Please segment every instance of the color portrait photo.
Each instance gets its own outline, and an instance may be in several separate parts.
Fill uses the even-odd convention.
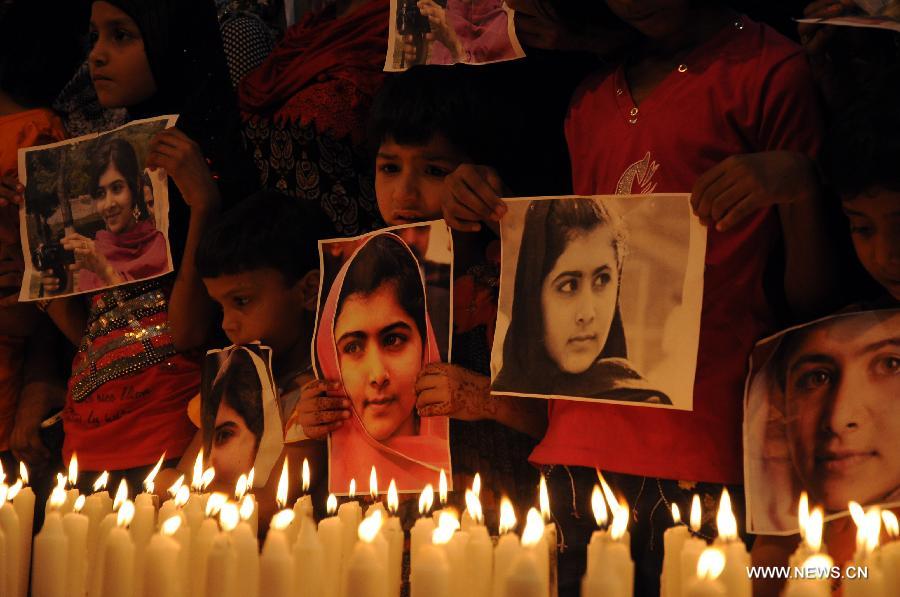
[[[313,342],[317,378],[340,383],[339,393],[350,399],[353,411],[349,421],[329,436],[329,490],[337,494],[347,494],[351,478],[363,483],[374,466],[380,479],[396,481],[399,492],[420,492],[427,483],[437,486],[441,469],[450,474],[449,422],[446,417],[419,417],[416,408],[416,382],[424,365],[449,360],[450,346],[452,279],[452,248],[450,232],[443,220],[384,229],[358,238],[320,241],[321,279],[316,331]]]
[[[58,143],[20,150],[18,155],[20,180],[25,189],[25,202],[20,211],[20,228],[26,268],[20,295],[22,301],[55,298],[109,288],[166,274],[173,270],[168,239],[168,179],[162,170],[151,171],[144,167],[150,141],[155,134],[174,125],[176,116],[163,116],[134,122],[100,135],[89,135]]]
[[[895,407],[900,394],[900,309],[841,314],[790,329],[759,342],[754,350],[746,393],[744,430],[745,474],[749,531],[759,534],[790,534],[798,532],[798,503],[802,491],[808,493],[809,507],[822,506],[826,521],[847,514],[850,500],[866,507],[873,506],[892,507],[900,505],[900,411]]]
[[[459,63],[483,64],[525,57],[516,36],[513,10],[502,0],[392,0],[388,51],[385,66],[385,71],[401,71],[419,64],[448,65]]]
[[[707,233],[691,212],[687,195],[643,195],[507,199],[509,210],[501,221],[502,263],[497,327],[492,354],[492,391],[517,396],[609,402],[692,410]]]

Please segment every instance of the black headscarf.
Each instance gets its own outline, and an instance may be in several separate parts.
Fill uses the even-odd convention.
[[[550,242],[555,238],[566,237],[566,232],[550,228],[559,226],[553,222],[554,210],[569,208],[560,201],[595,201],[588,198],[567,200],[536,200],[531,202],[527,211],[516,271],[515,288],[510,326],[505,337],[503,349],[503,366],[493,385],[494,390],[524,393],[599,398],[628,401],[651,401],[672,404],[663,392],[652,389],[627,360],[627,348],[618,295],[615,310],[605,344],[594,364],[585,373],[573,374],[562,371],[547,352],[544,339],[544,321],[540,295],[544,280],[564,250],[566,242]],[[617,248],[619,279],[621,284],[622,248]]]

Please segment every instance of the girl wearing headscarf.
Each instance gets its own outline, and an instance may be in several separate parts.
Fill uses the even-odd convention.
[[[425,287],[418,261],[409,247],[395,234],[383,233],[366,239],[341,268],[327,295],[315,339],[320,378],[341,383],[354,408],[349,421],[331,434],[329,466],[329,489],[333,492],[344,492],[352,479],[367,479],[372,465],[383,480],[395,479],[399,491],[419,491],[428,483],[437,486],[440,470],[450,471],[449,422],[446,417],[419,417],[416,411],[416,381],[421,370],[427,364],[440,361],[439,350],[427,311]]]
[[[649,385],[627,359],[626,341],[619,302],[621,279],[626,250],[625,228],[604,203],[592,198],[531,201],[527,211],[517,266],[511,321],[504,343],[502,368],[492,386],[495,391],[639,402],[672,403],[665,393]]]

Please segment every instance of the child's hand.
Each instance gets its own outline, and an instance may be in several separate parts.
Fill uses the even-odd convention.
[[[333,382],[322,380],[313,380],[305,385],[301,390],[300,397],[295,410],[298,416],[298,421],[307,437],[311,439],[323,439],[330,433],[340,428],[345,420],[349,419],[351,404],[343,391],[340,382]]]
[[[505,186],[495,170],[487,166],[468,164],[462,164],[444,178],[444,192],[442,198],[442,207],[443,217],[451,228],[462,231],[478,231],[481,227],[480,221],[496,224],[508,210],[501,197],[504,193]]]
[[[714,225],[717,231],[726,231],[757,210],[773,205],[812,200],[818,194],[818,179],[812,159],[801,153],[786,151],[770,151],[729,157],[700,177],[694,185],[691,201],[694,212],[705,225]]]
[[[11,204],[16,205],[21,205],[24,201],[24,186],[20,183],[16,174],[12,174],[0,177],[0,207],[4,207]]]
[[[490,381],[489,377],[478,374],[461,367],[444,363],[433,363],[426,366],[420,373],[416,383],[417,401],[416,406],[419,415],[424,417],[433,416],[448,416],[455,419],[473,421],[492,418],[492,399],[490,395]]]
[[[146,165],[149,169],[163,168],[176,184],[189,207],[193,210],[208,212],[218,209],[221,200],[218,188],[207,163],[201,152],[199,145],[177,128],[169,128],[160,132],[151,140]]]

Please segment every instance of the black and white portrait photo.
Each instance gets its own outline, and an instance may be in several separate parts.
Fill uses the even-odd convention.
[[[706,240],[705,230],[691,214],[687,195],[643,195],[639,196],[565,197],[508,200],[509,211],[501,222],[502,264],[497,330],[492,355],[492,391],[512,395],[619,402],[691,410],[697,354]]]
[[[751,375],[747,387],[744,430],[745,481],[750,532],[762,534],[789,534],[799,531],[797,506],[802,491],[808,493],[810,506],[822,506],[827,520],[847,513],[850,500],[865,506],[900,506],[900,411],[896,408],[900,393],[900,309],[838,315],[787,330],[758,343],[753,353]]]

